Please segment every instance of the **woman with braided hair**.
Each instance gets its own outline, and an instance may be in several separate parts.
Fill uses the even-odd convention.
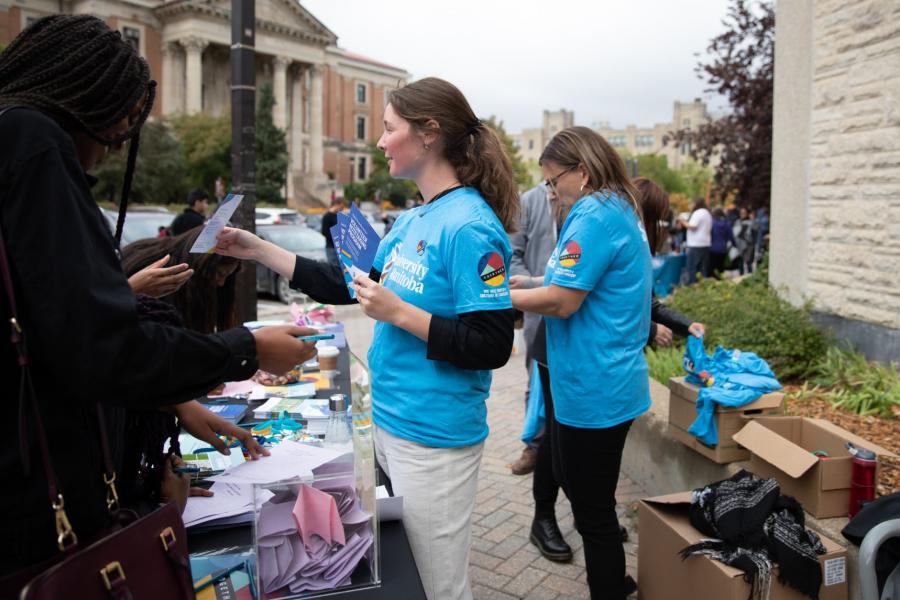
[[[104,413],[122,409],[153,409],[171,405],[183,428],[227,452],[217,433],[240,435],[255,457],[261,451],[247,433],[230,427],[192,400],[224,381],[246,379],[259,368],[279,374],[314,356],[315,346],[295,338],[313,331],[295,327],[273,327],[251,332],[241,328],[203,335],[157,320],[142,319],[133,293],[120,266],[117,247],[134,171],[140,129],[151,111],[156,91],[145,60],[101,20],[87,15],[54,15],[38,20],[19,35],[0,56],[0,226],[18,318],[28,352],[31,377],[58,484],[72,527],[83,543],[89,543],[107,525],[106,497],[95,407],[99,399]],[[0,420],[0,475],[8,492],[0,496],[0,576],[20,571],[57,553],[54,514],[48,502],[29,390],[20,388],[21,370],[13,344],[0,345],[0,381],[4,382],[5,417]],[[116,236],[111,234],[89,189],[95,180],[87,174],[110,150],[128,142],[129,151]],[[0,296],[0,313],[7,324],[14,308],[5,293]],[[110,427],[113,446],[124,436],[122,427]],[[2,333],[9,340],[14,332],[9,328]]]

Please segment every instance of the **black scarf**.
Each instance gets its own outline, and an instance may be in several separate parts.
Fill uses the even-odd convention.
[[[795,589],[814,600],[818,599],[822,576],[817,556],[826,552],[816,532],[805,530],[805,519],[802,507],[794,498],[782,495],[775,479],[759,479],[743,470],[729,478],[693,491],[690,513],[690,523],[702,533],[717,539],[701,541],[680,551],[683,559],[693,555],[705,555],[744,572],[744,579],[751,584],[750,599],[767,599],[770,590],[772,565],[776,563],[779,567],[778,581]]]

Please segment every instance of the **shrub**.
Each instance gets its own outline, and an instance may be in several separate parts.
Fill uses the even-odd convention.
[[[813,384],[831,389],[821,395],[834,405],[865,416],[874,415],[893,418],[895,409],[900,407],[900,373],[896,364],[882,365],[875,363],[869,363],[863,355],[850,349],[832,346],[813,370]]]
[[[675,346],[675,347],[655,349],[651,347],[645,348],[645,355],[648,365],[650,377],[667,386],[670,378],[685,375],[682,365],[682,359],[684,351],[683,347]]]
[[[817,363],[824,356],[829,344],[829,336],[811,321],[808,306],[796,307],[779,297],[774,289],[768,284],[765,268],[736,284],[730,281],[711,279],[704,280],[693,286],[677,289],[669,304],[694,320],[705,324],[707,330],[705,341],[708,349],[717,345],[754,352],[767,361],[780,380],[793,380],[810,374]]]

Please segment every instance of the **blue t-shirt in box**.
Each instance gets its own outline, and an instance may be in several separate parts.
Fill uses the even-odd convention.
[[[632,207],[619,195],[595,193],[579,200],[573,207],[562,228],[557,245],[548,263],[544,284],[588,291],[582,306],[567,319],[546,317],[547,349],[555,418],[562,424],[580,428],[608,428],[632,419],[646,411],[650,405],[648,370],[644,355],[644,347],[649,336],[652,276],[651,258],[645,231]]]
[[[449,318],[472,311],[510,309],[511,305],[506,270],[511,254],[508,238],[499,220],[479,193],[471,188],[460,188],[426,205],[407,211],[398,219],[380,245],[373,267],[382,272],[381,283],[405,301],[437,316]],[[448,362],[428,360],[427,343],[407,331],[384,322],[377,322],[368,357],[372,374],[373,416],[375,423],[393,435],[432,447],[459,447],[478,443],[488,435],[486,401],[492,379],[491,370],[461,370]]]

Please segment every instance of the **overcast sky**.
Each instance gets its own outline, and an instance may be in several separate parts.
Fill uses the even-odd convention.
[[[503,121],[509,133],[540,125],[543,109],[574,109],[576,124],[589,126],[603,120],[618,128],[630,123],[644,125],[671,121],[673,101],[704,97],[715,112],[726,108],[721,98],[704,96],[704,85],[694,72],[698,52],[703,56],[709,40],[722,31],[728,1],[724,0],[372,0],[300,0],[302,4],[337,35],[340,47],[407,69],[415,79],[431,75],[447,79],[460,87],[480,117],[495,115]]]

